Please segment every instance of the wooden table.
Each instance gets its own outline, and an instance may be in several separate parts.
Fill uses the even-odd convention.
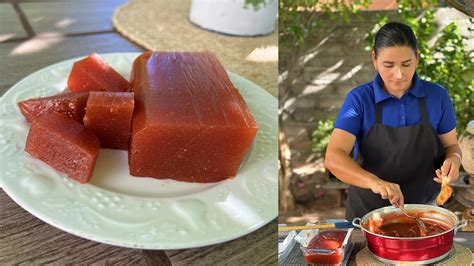
[[[355,265],[356,258],[357,252],[363,249],[366,245],[366,241],[362,231],[356,228],[352,233],[351,239],[351,243],[354,243],[353,249],[346,265]],[[299,243],[296,243],[291,250],[288,255],[286,259],[279,265],[308,265],[304,260],[303,255],[299,247]],[[474,232],[460,232],[458,231],[455,236],[454,242],[462,245],[468,248],[474,253]]]
[[[245,264],[277,264],[277,232],[276,219],[260,229],[248,235],[232,241],[207,247],[193,249],[160,251],[131,249],[112,246],[91,241],[66,233],[41,221],[21,208],[0,189],[0,265],[25,264],[101,264],[165,265],[212,264],[225,262],[232,265]],[[33,72],[60,61],[92,53],[123,52],[138,52],[144,50],[125,39],[112,28],[111,17],[116,7],[125,2],[120,0],[97,1],[93,0],[75,1],[60,1],[48,0],[32,1],[0,0],[0,95],[4,94],[11,86]]]

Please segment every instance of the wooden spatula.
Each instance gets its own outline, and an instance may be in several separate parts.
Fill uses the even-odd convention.
[[[282,227],[278,227],[278,232],[297,230],[305,230],[314,229],[333,228],[343,229],[348,228],[353,228],[353,226],[351,222],[335,222],[337,223],[325,224],[308,225],[302,226],[292,226]]]

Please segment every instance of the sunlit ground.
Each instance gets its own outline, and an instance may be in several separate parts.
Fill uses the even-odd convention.
[[[282,212],[280,211],[278,219],[278,224],[297,225],[304,225],[309,222],[314,222],[323,221],[329,219],[344,219],[345,209],[344,207],[338,207],[336,208],[331,208],[327,210],[306,210],[286,212]]]
[[[274,62],[278,62],[278,47],[275,45],[271,46],[267,46],[255,48],[246,58],[247,61],[250,61],[260,63]]]
[[[62,34],[55,32],[51,32],[49,33],[41,33],[32,38],[21,43],[11,51],[10,55],[22,55],[36,53],[54,46],[61,42],[64,38]]]
[[[4,41],[8,40],[14,37],[16,35],[14,34],[0,34],[0,43]]]

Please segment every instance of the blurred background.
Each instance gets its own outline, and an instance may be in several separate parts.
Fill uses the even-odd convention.
[[[473,9],[470,1],[408,1],[402,0],[310,1],[281,0],[279,12],[279,107],[280,121],[279,129],[280,153],[279,224],[305,224],[310,221],[317,221],[344,217],[347,185],[339,181],[326,170],[323,164],[325,150],[335,119],[347,93],[356,86],[372,80],[376,73],[372,66],[370,53],[375,32],[388,21],[401,21],[411,26],[418,39],[421,56],[417,73],[424,79],[440,84],[447,89],[455,108],[457,119],[457,129],[464,156],[460,177],[454,185],[455,193],[445,207],[472,221],[464,230],[474,230],[473,216],[474,196],[473,125],[466,131],[469,121],[474,119],[474,68],[473,57],[474,39]]]

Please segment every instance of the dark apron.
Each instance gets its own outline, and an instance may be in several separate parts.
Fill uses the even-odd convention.
[[[404,197],[404,202],[408,204],[425,204],[435,199],[440,190],[440,185],[433,181],[435,170],[440,168],[445,156],[445,150],[436,132],[429,122],[424,98],[417,98],[421,117],[421,123],[417,125],[396,128],[382,124],[382,102],[376,103],[376,118],[375,123],[369,130],[360,143],[359,150],[362,160],[361,167],[386,181],[399,184]],[[355,186],[350,186],[346,206],[346,219],[350,221],[357,217],[362,217],[369,212],[375,209],[391,205],[388,199],[384,201],[379,194],[375,194],[372,190],[360,188]]]

